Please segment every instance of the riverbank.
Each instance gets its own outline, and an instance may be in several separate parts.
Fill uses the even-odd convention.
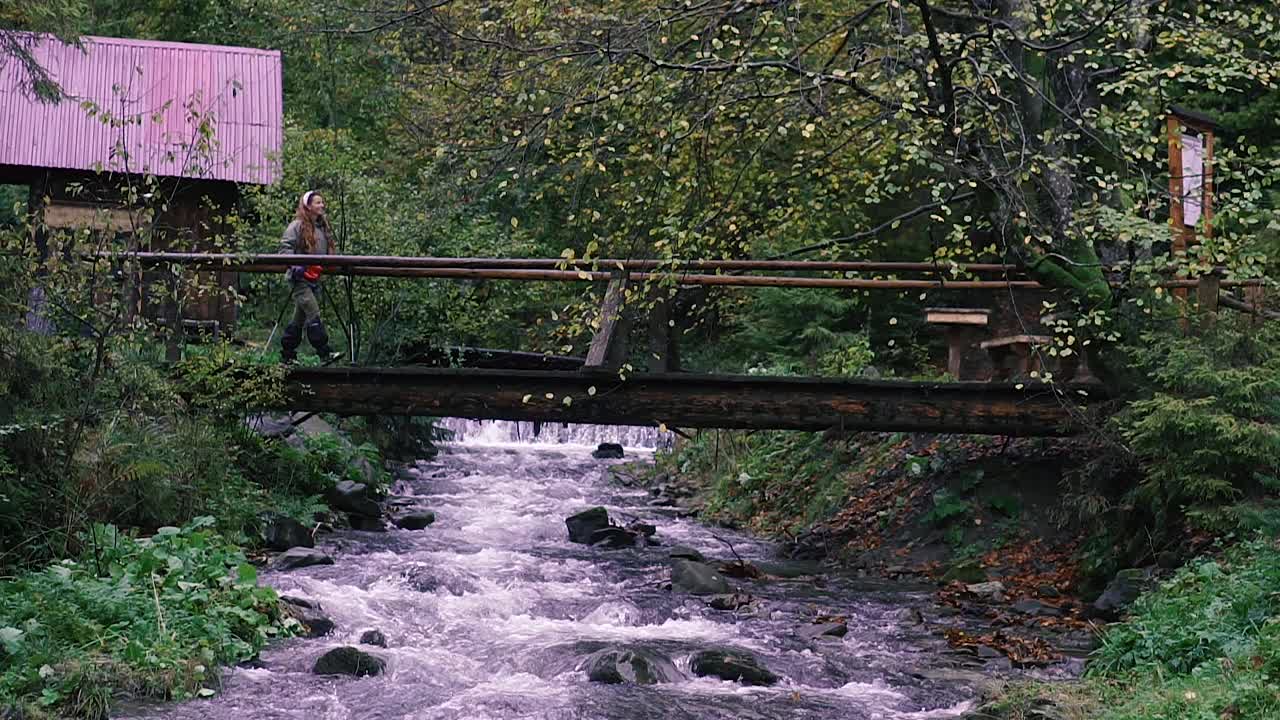
[[[880,435],[699,433],[676,452],[661,458],[653,474],[634,472],[628,482],[647,484],[679,500],[686,513],[781,540],[788,555],[812,558],[871,577],[918,579],[933,584],[938,599],[962,617],[984,619],[988,628],[977,635],[958,626],[936,628],[954,649],[1001,655],[1016,667],[1088,667],[1087,679],[1076,682],[991,682],[978,717],[1033,718],[1270,717],[1280,699],[1268,686],[1280,606],[1280,576],[1272,570],[1278,553],[1270,540],[1257,540],[1227,551],[1208,534],[1188,534],[1175,544],[1143,545],[1130,528],[1107,517],[1102,505],[1117,497],[1104,478],[1087,477],[1097,450],[1086,441]],[[1259,590],[1235,596],[1230,589],[1239,582]],[[1232,616],[1249,616],[1256,625],[1236,625]],[[1217,640],[1238,637],[1237,645]]]

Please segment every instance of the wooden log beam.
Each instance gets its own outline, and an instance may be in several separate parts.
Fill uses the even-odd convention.
[[[311,259],[330,267],[369,267],[430,269],[453,268],[457,269],[604,270],[688,272],[693,271],[765,271],[886,272],[951,273],[951,263],[878,261],[698,260],[677,260],[610,258],[581,259],[549,258],[479,258],[327,255]],[[236,254],[156,252],[104,253],[97,257],[135,260],[144,264],[161,264],[214,265],[228,269],[248,265],[286,266],[299,263],[299,256],[284,254]],[[958,263],[954,266],[961,272],[981,274],[1022,274],[1017,265],[992,263]]]
[[[592,375],[570,372],[394,368],[294,368],[287,375],[284,409],[357,415],[381,414],[651,426],[812,430],[906,431],[1016,435],[1062,435],[1071,433],[1069,422],[1076,404],[1101,400],[1104,394],[1098,385],[1050,387],[1040,383],[935,383],[849,379],[672,374]]]

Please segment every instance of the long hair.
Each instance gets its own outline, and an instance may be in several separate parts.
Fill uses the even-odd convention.
[[[300,223],[300,234],[305,252],[300,254],[314,254],[315,248],[315,231],[317,224],[324,230],[329,237],[326,252],[332,254],[334,250],[332,237],[326,220],[322,217],[317,216],[309,209],[309,202],[317,193],[309,190],[300,197],[295,214],[295,219]]]

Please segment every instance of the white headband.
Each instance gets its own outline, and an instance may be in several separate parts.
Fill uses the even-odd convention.
[[[309,207],[309,202],[312,196],[316,194],[315,191],[308,190],[302,195],[301,202],[304,207]]]

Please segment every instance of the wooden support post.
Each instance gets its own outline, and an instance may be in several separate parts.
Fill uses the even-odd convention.
[[[1246,286],[1243,290],[1245,302],[1253,308],[1251,320],[1251,325],[1255,327],[1259,326],[1264,322],[1265,316],[1264,312],[1265,288],[1262,284],[1253,286]]]
[[[626,290],[629,282],[629,277],[627,271],[615,271],[608,285],[601,309],[598,328],[592,340],[583,370],[616,370],[621,366],[626,354],[626,344],[627,324],[623,320]]]
[[[660,287],[656,289],[648,319],[648,355],[646,359],[647,369],[651,372],[674,372],[679,370],[678,333],[678,324],[672,311],[675,304],[674,292],[666,287]]]
[[[1215,320],[1218,308],[1220,285],[1220,279],[1218,275],[1211,273],[1198,279],[1197,292],[1197,301],[1201,326],[1206,329],[1212,326]]]

